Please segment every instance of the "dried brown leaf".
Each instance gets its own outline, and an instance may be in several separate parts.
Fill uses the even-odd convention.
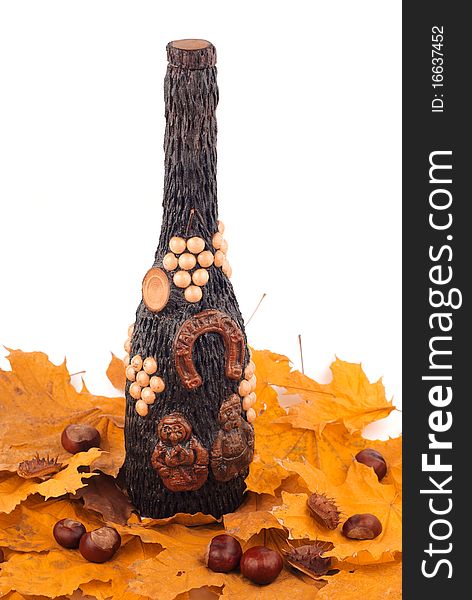
[[[128,497],[118,486],[115,480],[107,475],[102,474],[91,479],[86,486],[77,491],[75,498],[83,500],[86,509],[97,512],[102,515],[104,521],[125,525],[134,509]]]

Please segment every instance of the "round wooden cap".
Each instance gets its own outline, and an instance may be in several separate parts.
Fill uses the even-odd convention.
[[[143,280],[142,287],[142,295],[144,303],[149,310],[153,312],[159,312],[165,307],[168,301],[170,293],[170,285],[166,272],[159,268],[151,268],[146,274]]]
[[[216,49],[209,41],[200,39],[183,39],[170,42],[167,46],[167,55],[170,66],[193,70],[198,69],[202,69],[214,66],[216,63]]]

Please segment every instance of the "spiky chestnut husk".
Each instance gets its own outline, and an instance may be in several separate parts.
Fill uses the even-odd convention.
[[[315,543],[294,547],[290,543],[288,549],[283,549],[283,553],[284,557],[289,564],[296,569],[315,579],[327,573],[331,566],[331,557],[322,557],[322,554],[333,547],[332,543],[320,542]]]
[[[311,514],[319,524],[333,531],[339,525],[340,519],[340,512],[333,498],[328,498],[325,494],[314,493],[307,499],[307,504]]]
[[[62,467],[62,463],[58,463],[58,456],[54,459],[50,458],[49,455],[45,458],[39,456],[37,452],[33,459],[20,462],[17,469],[17,474],[23,478],[34,478],[47,479],[56,473],[60,471]]]

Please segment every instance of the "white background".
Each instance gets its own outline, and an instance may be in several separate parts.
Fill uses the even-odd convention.
[[[345,360],[361,362],[372,380],[383,375],[388,395],[401,406],[401,304],[400,3],[373,1],[207,1],[3,1],[0,5],[0,238],[1,275],[0,342],[11,348],[46,351],[56,363],[66,355],[71,373],[85,370],[88,388],[97,393],[114,393],[104,374],[112,351],[121,356],[126,331],[139,302],[141,279],[152,263],[160,227],[163,174],[163,81],[166,65],[165,45],[172,39],[201,36],[217,46],[220,90],[218,160],[220,218],[225,222],[235,289],[246,320],[264,293],[268,294],[247,329],[250,344],[288,355],[299,369],[298,334],[302,335],[306,374],[326,381],[334,354]],[[399,412],[371,430],[370,435],[399,433]]]

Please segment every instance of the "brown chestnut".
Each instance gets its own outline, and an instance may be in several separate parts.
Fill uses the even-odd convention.
[[[65,548],[72,549],[78,548],[81,537],[86,533],[86,528],[81,522],[67,518],[65,518],[55,523],[53,530],[53,535],[58,544]]]
[[[117,531],[111,527],[105,526],[83,535],[80,541],[79,549],[83,557],[90,562],[99,563],[105,562],[111,559],[120,547],[121,543],[121,537]]]
[[[0,563],[4,562],[5,561],[4,554],[3,550],[0,547]]]
[[[205,563],[212,571],[226,573],[236,569],[239,565],[242,554],[242,549],[238,540],[231,536],[226,534],[222,534],[214,537],[208,545],[205,557]]]
[[[61,442],[64,449],[72,454],[88,451],[92,447],[100,448],[100,435],[97,429],[87,424],[71,424],[64,429],[61,436]]]
[[[363,514],[356,514],[348,518],[343,525],[342,530],[343,535],[349,538],[361,540],[368,539],[375,539],[382,531],[382,525],[379,519],[375,515],[368,513]]]
[[[366,448],[358,453],[355,458],[359,462],[367,466],[372,467],[377,475],[379,481],[381,481],[385,476],[387,472],[387,465],[385,460],[381,453],[371,448]]]
[[[245,551],[242,556],[240,563],[240,569],[242,574],[253,582],[259,584],[268,584],[274,581],[282,570],[283,564],[283,560],[279,553],[264,546],[255,546]]]

